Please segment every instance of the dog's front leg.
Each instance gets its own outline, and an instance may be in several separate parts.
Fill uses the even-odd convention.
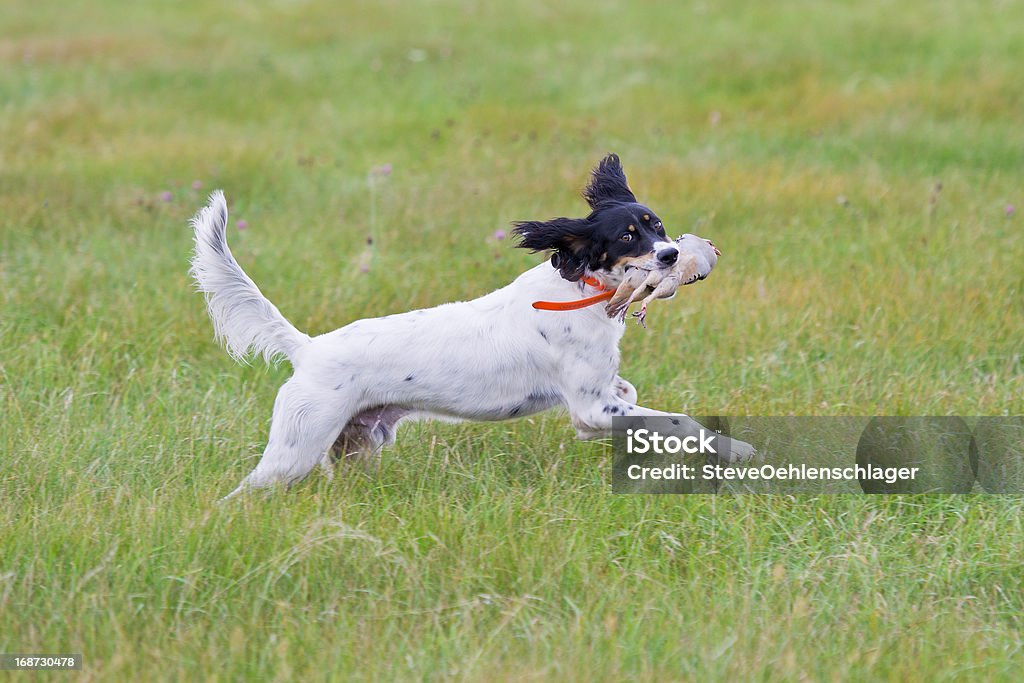
[[[702,429],[708,431],[705,427],[685,414],[669,413],[631,404],[619,397],[613,386],[595,398],[586,396],[582,393],[569,403],[569,411],[579,439],[586,440],[611,436],[615,427],[613,417],[652,417],[667,418],[672,434],[680,437],[699,436]],[[748,443],[732,438],[728,440],[730,451],[721,455],[723,461],[729,463],[744,462],[751,459],[756,453],[756,449]]]

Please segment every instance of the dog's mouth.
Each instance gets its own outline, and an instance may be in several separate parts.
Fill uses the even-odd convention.
[[[662,270],[669,270],[674,267],[674,264],[667,264],[659,260],[654,252],[652,252],[644,257],[638,258],[623,265],[622,272],[625,273],[637,268],[647,271]]]

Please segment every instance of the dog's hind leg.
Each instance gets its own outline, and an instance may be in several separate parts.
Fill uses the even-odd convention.
[[[397,406],[381,406],[363,410],[352,418],[345,426],[327,454],[323,458],[320,463],[328,477],[333,476],[333,470],[336,463],[352,464],[359,463],[366,467],[375,464],[383,447],[393,445],[396,438],[396,431],[399,421],[411,414],[412,410]]]
[[[339,466],[346,469],[358,463],[368,469],[380,448],[369,429],[353,421],[346,425],[331,447],[323,454],[319,462],[320,469],[328,480],[333,480],[336,470]]]
[[[334,442],[356,408],[345,395],[302,382],[293,377],[279,391],[274,406],[269,437],[263,456],[255,468],[228,498],[249,489],[265,488],[277,484],[289,484],[301,480],[314,468]]]

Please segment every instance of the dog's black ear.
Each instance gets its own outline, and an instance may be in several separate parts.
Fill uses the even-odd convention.
[[[563,218],[552,219],[548,221],[524,221],[514,223],[513,233],[519,238],[517,247],[529,249],[534,252],[579,247],[589,241],[592,225],[585,219]]]
[[[593,171],[591,180],[583,192],[583,196],[592,209],[597,209],[599,205],[608,202],[623,202],[632,203],[636,202],[636,198],[629,187],[618,156],[613,153],[604,157]]]
[[[562,277],[571,281],[576,281],[583,276],[587,263],[587,253],[590,242],[590,236],[593,226],[585,219],[556,218],[549,221],[530,221],[518,222],[514,224],[513,232],[519,239],[517,247],[529,249],[534,252],[553,250],[551,260],[552,266],[559,270]]]

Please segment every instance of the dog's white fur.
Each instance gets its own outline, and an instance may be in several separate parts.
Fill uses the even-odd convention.
[[[566,280],[547,262],[523,273],[509,285],[477,299],[356,322],[313,339],[296,329],[262,293],[234,259],[226,242],[227,206],[222,192],[215,191],[206,206],[192,220],[196,241],[191,273],[206,296],[216,335],[236,360],[255,352],[269,360],[281,354],[294,366],[294,374],[280,389],[274,405],[269,439],[261,461],[234,492],[297,481],[330,456],[370,456],[394,441],[397,422],[407,419],[501,420],[529,415],[561,404],[567,408],[580,439],[610,435],[614,415],[678,417],[680,433],[694,434],[702,427],[684,415],[660,412],[636,405],[636,389],[617,374],[620,358],[618,345],[626,326],[606,316],[602,305],[569,312],[535,311],[531,305],[536,300],[562,301],[580,298],[580,285]],[[732,439],[730,461],[749,459],[754,450],[749,445]],[[613,286],[616,274],[594,273]]]

